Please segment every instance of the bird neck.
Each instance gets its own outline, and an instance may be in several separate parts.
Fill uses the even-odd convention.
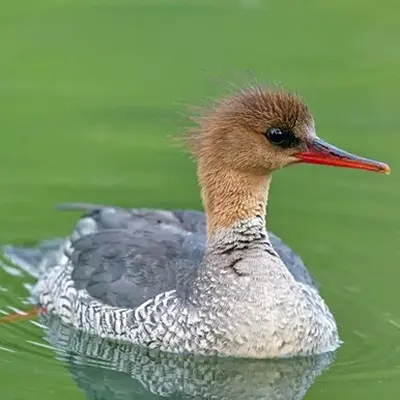
[[[209,239],[219,231],[229,229],[240,224],[241,221],[258,221],[261,230],[265,230],[266,207],[267,205],[269,187],[271,180],[270,174],[262,174],[258,175],[236,171],[216,166],[212,168],[205,163],[199,162],[198,167],[198,176],[202,191],[202,198],[207,218],[207,235]]]

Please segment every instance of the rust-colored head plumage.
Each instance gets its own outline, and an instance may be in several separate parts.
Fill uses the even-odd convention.
[[[189,132],[187,139],[188,145],[193,155],[199,160],[211,162],[215,158],[228,167],[234,169],[263,172],[276,169],[293,162],[292,154],[302,148],[304,139],[314,135],[314,124],[312,116],[307,106],[298,96],[293,93],[256,86],[242,90],[231,96],[218,101],[211,107],[203,109],[199,117],[195,119],[198,126]],[[277,139],[275,143],[268,136],[273,129],[282,131],[287,137],[286,141],[282,139],[282,143]]]

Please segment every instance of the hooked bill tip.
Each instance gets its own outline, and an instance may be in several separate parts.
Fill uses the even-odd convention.
[[[387,174],[385,175],[390,175],[391,173],[391,169],[389,165],[385,164],[384,164],[382,169],[382,173]]]

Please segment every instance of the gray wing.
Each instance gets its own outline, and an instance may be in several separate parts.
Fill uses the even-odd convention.
[[[175,289],[182,294],[186,285],[196,275],[196,271],[201,262],[205,250],[206,236],[205,216],[203,212],[178,210],[170,211],[146,209],[125,209],[107,206],[80,204],[62,205],[61,209],[84,210],[88,213],[79,220],[75,230],[71,236],[72,248],[70,255],[75,266],[72,277],[78,289],[86,289],[90,295],[110,305],[133,308],[162,292]],[[301,258],[296,254],[274,234],[269,233],[272,244],[295,279],[308,285],[316,287]]]

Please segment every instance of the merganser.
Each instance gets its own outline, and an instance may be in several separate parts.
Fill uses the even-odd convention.
[[[130,210],[113,207],[80,204],[69,206],[86,210],[73,233],[54,249],[44,251],[37,270],[38,281],[33,292],[39,305],[74,327],[105,338],[129,342],[153,349],[180,354],[213,355],[252,358],[268,358],[318,354],[335,350],[340,344],[336,322],[301,259],[277,237],[266,230],[266,207],[272,172],[292,164],[308,163],[360,169],[385,173],[390,173],[389,165],[350,154],[327,143],[316,135],[313,117],[304,101],[294,93],[258,86],[244,89],[213,104],[196,119],[197,127],[186,134],[187,143],[197,163],[197,171],[205,213],[193,211]],[[25,250],[7,246],[4,253],[14,262],[22,264],[29,258]]]

